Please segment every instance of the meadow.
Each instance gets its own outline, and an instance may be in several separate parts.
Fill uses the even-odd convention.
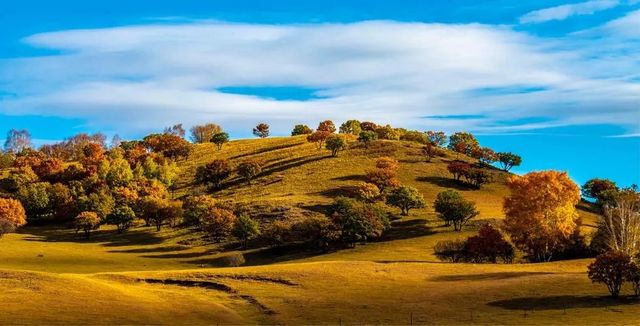
[[[586,274],[587,259],[531,264],[519,259],[513,264],[469,264],[440,262],[434,255],[433,247],[440,240],[464,238],[475,233],[480,225],[488,221],[499,223],[504,217],[502,202],[508,191],[504,183],[509,173],[492,169],[493,182],[477,190],[453,181],[445,165],[455,159],[472,160],[451,152],[426,163],[418,143],[381,140],[367,149],[355,144],[335,157],[309,143],[302,136],[232,141],[218,151],[213,144],[198,144],[188,159],[179,161],[181,172],[173,197],[209,193],[207,189],[193,183],[196,168],[218,158],[227,158],[235,165],[249,158],[263,162],[264,170],[249,186],[235,176],[213,195],[220,200],[246,204],[261,213],[264,218],[296,218],[320,213],[333,198],[363,179],[377,157],[390,155],[400,162],[399,177],[402,183],[418,188],[428,203],[426,208],[412,210],[408,216],[398,215],[387,232],[379,239],[353,248],[321,253],[312,251],[265,248],[246,249],[205,241],[202,235],[187,228],[164,228],[158,232],[141,224],[120,235],[113,227],[103,226],[88,239],[63,226],[27,226],[0,239],[0,301],[0,323],[7,324],[409,324],[634,324],[640,311],[640,305],[628,298],[608,299],[604,286],[591,283]],[[443,226],[431,205],[437,193],[446,189],[455,189],[476,203],[480,214],[461,233]],[[582,203],[579,212],[584,221],[582,232],[586,235],[592,234],[597,218],[588,204]],[[242,267],[226,267],[223,258],[241,252],[247,261]]]

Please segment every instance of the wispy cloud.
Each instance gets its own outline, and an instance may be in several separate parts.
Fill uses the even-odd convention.
[[[259,121],[268,120],[277,133],[285,134],[295,122],[313,124],[325,117],[339,121],[349,118],[378,121],[413,128],[464,129],[485,132],[512,132],[577,124],[606,123],[624,126],[632,132],[639,132],[638,107],[640,100],[640,84],[629,77],[640,65],[632,56],[622,56],[617,52],[602,52],[602,46],[619,47],[620,34],[612,29],[605,43],[578,35],[561,39],[542,39],[501,26],[473,24],[435,24],[371,21],[348,24],[268,25],[217,22],[189,22],[178,24],[152,24],[99,29],[62,31],[33,35],[24,40],[30,46],[56,50],[56,55],[0,60],[0,87],[15,95],[0,104],[0,112],[7,114],[37,114],[81,118],[103,128],[124,130],[132,134],[152,130],[174,122],[193,124],[205,121],[218,121],[231,131],[240,133]],[[307,98],[270,96],[249,91],[232,92],[228,89],[264,89],[284,88],[313,90]],[[479,119],[441,119],[424,117],[473,116]],[[531,117],[544,117],[544,123],[526,119]],[[503,121],[522,121],[518,124],[504,125]],[[613,61],[619,69],[606,68]]]
[[[563,5],[536,10],[528,13],[520,17],[519,21],[524,24],[535,23],[540,23],[550,21],[564,20],[570,17],[578,15],[587,15],[619,6],[622,2],[618,0],[592,0],[589,1]]]

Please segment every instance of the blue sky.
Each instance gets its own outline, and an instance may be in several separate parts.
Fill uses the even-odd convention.
[[[0,134],[11,128],[28,128],[39,143],[55,141],[81,131],[118,133],[126,138],[138,137],[178,122],[188,125],[211,121],[221,124],[236,138],[250,136],[251,125],[264,120],[272,124],[273,134],[286,135],[295,123],[314,125],[326,118],[340,122],[352,118],[422,130],[473,131],[483,143],[498,150],[519,152],[525,160],[518,172],[545,169],[567,170],[578,183],[593,177],[608,177],[623,185],[640,182],[640,0],[543,1],[372,1],[200,1],[122,0],[100,1],[24,1],[5,2],[0,9]]]

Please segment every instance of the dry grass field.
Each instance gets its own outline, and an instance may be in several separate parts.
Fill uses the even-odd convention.
[[[376,157],[390,155],[400,161],[400,178],[403,183],[418,188],[430,204],[439,191],[452,188],[477,203],[481,215],[461,233],[442,226],[430,205],[392,223],[392,227],[381,239],[355,248],[320,254],[298,251],[291,252],[254,248],[242,252],[247,261],[243,267],[223,267],[221,258],[238,251],[203,241],[200,234],[184,228],[165,228],[157,233],[154,228],[138,226],[123,234],[104,226],[87,241],[72,230],[53,226],[27,227],[0,240],[0,324],[388,324],[635,324],[640,314],[639,301],[607,299],[604,286],[591,284],[585,273],[589,259],[536,264],[456,264],[439,262],[433,255],[433,246],[440,240],[466,237],[474,233],[482,221],[503,219],[502,202],[507,192],[504,182],[509,174],[498,170],[492,170],[494,182],[477,191],[452,182],[445,164],[456,157],[452,152],[429,163],[422,158],[419,145],[407,142],[379,142],[368,150],[355,146],[333,159],[326,150],[318,150],[301,137],[232,141],[219,151],[212,144],[198,145],[190,159],[180,163],[182,169],[176,196],[205,193],[206,189],[192,184],[195,168],[217,158],[228,158],[235,164],[250,158],[264,162],[264,172],[249,186],[234,177],[228,181],[224,190],[214,193],[215,197],[266,209],[284,207],[292,214],[315,214],[334,197],[361,180],[366,170],[372,168]],[[585,206],[580,212],[584,220],[584,234],[590,234],[597,217]]]

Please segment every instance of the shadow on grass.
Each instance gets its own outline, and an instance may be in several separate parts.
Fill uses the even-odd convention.
[[[117,253],[153,253],[172,252],[183,251],[189,249],[188,247],[182,246],[166,246],[164,247],[141,248],[121,250],[111,250],[108,252]]]
[[[636,297],[625,297],[615,298],[599,296],[584,296],[564,295],[562,296],[530,297],[509,299],[496,301],[488,303],[489,306],[498,307],[510,310],[555,310],[581,308],[607,308],[624,305],[639,304],[640,302]]]
[[[278,150],[290,148],[302,145],[302,143],[295,143],[293,144],[284,144],[270,147],[262,148],[261,149],[246,153],[237,155],[235,156],[229,157],[229,159],[237,159],[247,157],[264,153]]]
[[[305,246],[301,244],[292,244],[284,246],[263,248],[248,252],[243,253],[243,256],[246,262],[242,266],[249,266],[266,265],[318,256],[329,252],[318,250],[310,250]],[[226,255],[208,258],[197,259],[186,261],[185,263],[203,266],[222,267],[228,267],[228,257],[232,255]]]
[[[391,227],[386,231],[383,234],[379,239],[375,240],[375,242],[380,242],[412,238],[430,235],[436,233],[426,224],[426,220],[418,219],[414,219],[410,220],[399,220],[391,222]]]
[[[330,180],[347,181],[360,181],[364,182],[368,180],[367,179],[365,175],[355,174],[351,175],[343,176],[333,178]]]
[[[104,246],[111,247],[141,245],[151,245],[163,243],[164,239],[157,234],[154,228],[149,227],[130,230],[120,234],[113,230],[100,230],[92,231],[89,239],[85,238],[84,234],[80,232],[76,234],[75,230],[63,228],[40,227],[36,228],[25,228],[20,232],[29,236],[25,237],[25,241],[46,242],[65,242],[88,243],[100,243]]]
[[[431,278],[432,281],[443,282],[470,281],[480,281],[497,280],[501,280],[532,276],[549,275],[554,273],[542,272],[500,272],[498,273],[467,274],[459,275],[446,275],[438,276]]]
[[[422,177],[417,177],[415,181],[426,182],[445,188],[452,188],[458,190],[476,190],[476,188],[461,181],[449,178],[442,177],[436,176],[424,176]]]
[[[317,193],[321,195],[329,198],[333,198],[341,196],[348,197],[353,197],[355,190],[353,186],[342,186],[340,187],[328,189],[319,192]]]

